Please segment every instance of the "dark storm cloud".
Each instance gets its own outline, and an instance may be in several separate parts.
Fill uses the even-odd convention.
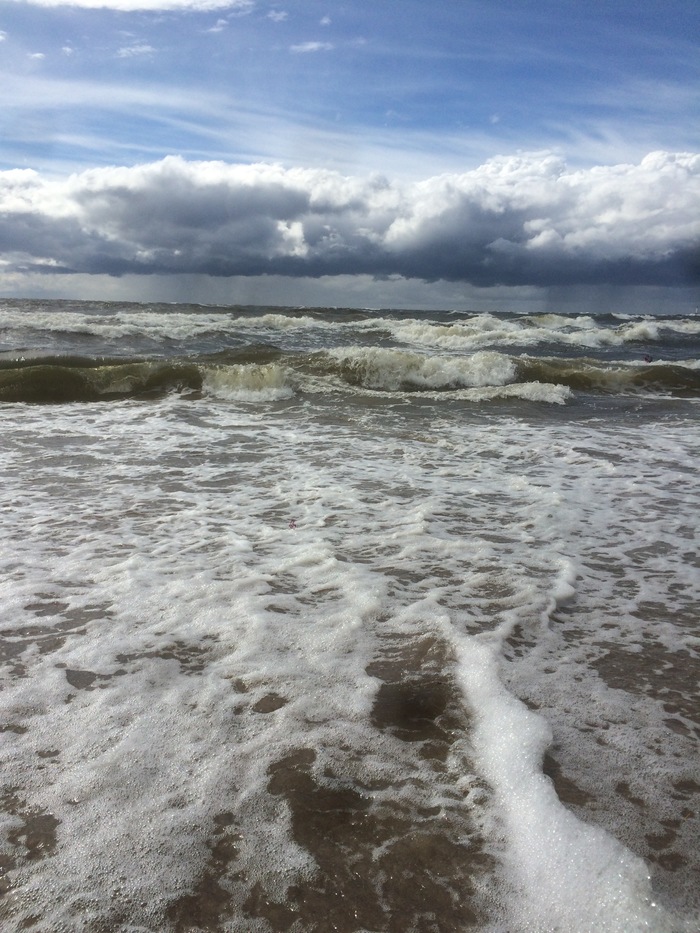
[[[653,153],[637,165],[621,165],[573,171],[551,154],[495,159],[466,174],[439,176],[414,185],[399,186],[379,177],[349,178],[330,172],[265,165],[243,166],[169,158],[149,165],[86,171],[61,181],[45,180],[31,171],[0,172],[0,259],[8,271],[35,268],[86,273],[194,273],[221,276],[270,274],[294,276],[366,274],[464,282],[480,286],[503,285],[645,284],[678,285],[700,281],[700,155]]]

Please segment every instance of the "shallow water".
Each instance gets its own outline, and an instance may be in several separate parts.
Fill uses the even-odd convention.
[[[619,335],[655,331],[653,355],[693,374],[692,321],[461,318],[170,308],[24,304],[7,313],[5,374],[32,371],[34,361],[80,353],[80,380],[119,348],[135,369],[166,359],[197,368],[201,383],[147,387],[111,371],[93,396],[2,404],[3,437],[0,727],[2,731],[1,917],[6,930],[165,931],[572,931],[696,930],[700,919],[698,718],[697,399],[686,383],[586,386],[524,381],[508,342],[548,328],[529,347],[535,365],[559,345],[558,373],[572,369],[571,337],[599,347],[588,368],[644,371]],[[261,343],[277,347],[280,365],[255,357]],[[444,359],[437,340],[464,341],[472,341]]]

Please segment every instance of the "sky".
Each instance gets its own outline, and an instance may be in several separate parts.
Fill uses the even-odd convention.
[[[693,312],[700,303],[700,4],[695,0],[413,0],[279,0],[0,0],[0,296],[150,301],[531,311]]]

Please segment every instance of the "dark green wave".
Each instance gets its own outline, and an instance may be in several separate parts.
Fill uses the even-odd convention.
[[[279,363],[295,373],[294,382],[302,392],[306,377],[319,378],[333,389],[365,386],[361,367],[323,352],[306,354],[285,353],[276,348],[262,346],[195,357],[176,357],[168,359],[111,359],[74,356],[12,359],[0,359],[0,402],[51,403],[89,402],[136,398],[155,398],[173,392],[200,393],[206,390],[205,381],[208,372]],[[515,384],[538,383],[564,385],[574,392],[611,395],[634,392],[692,397],[700,395],[700,370],[673,363],[646,363],[630,366],[603,363],[590,359],[526,358],[515,358]],[[448,391],[465,387],[469,382],[455,381],[454,356],[450,368],[446,367],[444,384],[433,384],[429,391]],[[408,379],[396,381],[396,391],[424,392],[423,387]],[[470,358],[465,356],[465,369]]]
[[[161,396],[172,391],[197,391],[202,389],[202,372],[196,364],[179,362],[143,362],[138,362],[77,365],[49,362],[0,369],[0,400],[6,402],[55,403],[105,401],[117,399]]]
[[[700,394],[700,370],[672,363],[646,363],[635,366],[608,365],[580,359],[557,360],[517,359],[517,382],[533,382],[554,383],[566,386],[574,391],[610,394],[643,390],[690,396]]]

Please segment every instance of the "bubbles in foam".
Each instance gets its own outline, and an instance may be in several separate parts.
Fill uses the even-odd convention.
[[[499,804],[496,832],[503,831],[507,840],[505,856],[516,891],[522,892],[516,915],[508,920],[517,929],[602,931],[672,930],[671,920],[654,904],[646,865],[601,829],[585,825],[563,808],[550,781],[541,773],[541,760],[553,736],[545,720],[529,711],[500,685],[493,649],[472,639],[459,648],[460,679],[472,708],[478,711],[474,742],[478,762],[493,787]]]
[[[458,357],[393,347],[336,348],[331,365],[358,380],[339,396],[307,390],[323,367],[314,357],[290,372],[276,363],[208,368],[204,393],[107,404],[3,406],[3,533],[1,633],[5,652],[0,710],[4,816],[0,838],[11,887],[1,911],[6,928],[182,930],[318,929],[319,919],[337,929],[536,930],[696,930],[693,878],[695,767],[693,655],[698,581],[695,554],[697,431],[688,405],[661,417],[656,408],[584,409],[566,386],[513,382],[507,352]],[[517,399],[572,402],[570,410],[515,405]],[[462,402],[496,397],[514,402],[485,409]],[[293,387],[299,403],[267,404]]]
[[[356,348],[332,350],[330,355],[341,363],[349,378],[368,388],[394,390],[409,387],[424,389],[440,389],[502,385],[512,381],[515,376],[515,365],[508,356],[492,352],[480,352],[467,357],[450,357],[426,355],[388,348]]]

